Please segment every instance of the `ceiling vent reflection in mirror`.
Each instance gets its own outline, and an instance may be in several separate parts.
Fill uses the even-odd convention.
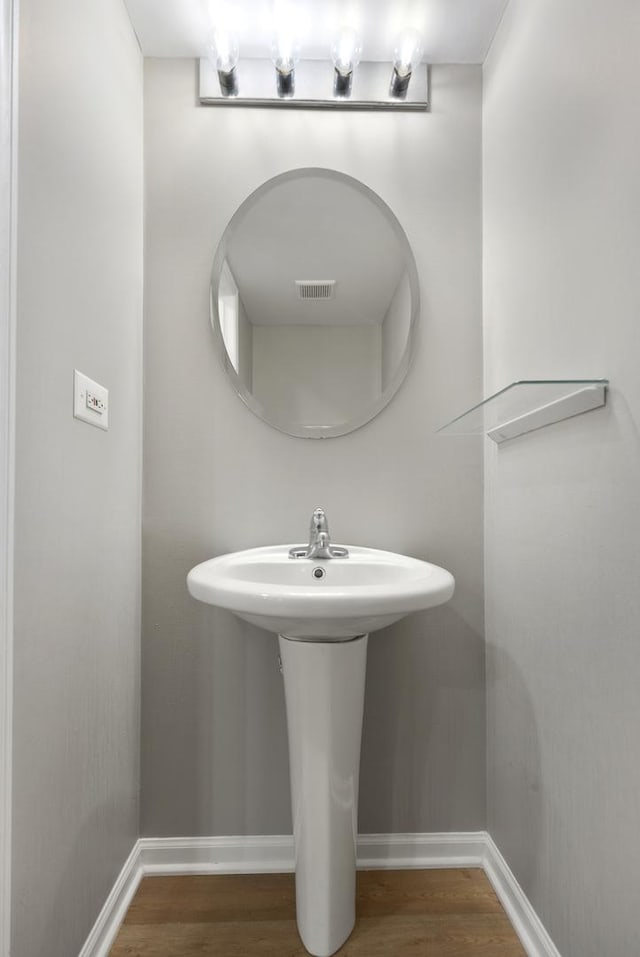
[[[296,280],[295,283],[297,290],[299,299],[316,301],[321,300],[328,300],[334,298],[335,292],[336,280]]]

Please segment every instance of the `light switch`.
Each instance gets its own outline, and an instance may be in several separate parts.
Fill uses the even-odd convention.
[[[108,430],[108,390],[78,371],[74,369],[74,417],[104,430]]]

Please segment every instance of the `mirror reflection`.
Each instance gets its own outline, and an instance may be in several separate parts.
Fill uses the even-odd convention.
[[[212,323],[235,388],[251,409],[268,423],[289,434],[308,437],[326,437],[344,434],[366,423],[386,405],[404,379],[410,360],[413,327],[419,306],[416,266],[406,236],[393,213],[376,194],[354,179],[331,170],[307,169],[288,172],[264,184],[243,203],[228,225],[215,257],[211,294]]]

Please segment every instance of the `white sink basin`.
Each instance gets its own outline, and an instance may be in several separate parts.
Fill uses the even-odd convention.
[[[442,567],[395,553],[349,545],[349,557],[325,560],[293,559],[289,557],[289,544],[251,549],[228,554],[203,562],[190,571],[187,581],[190,594],[198,600],[230,610],[243,619],[264,629],[293,638],[322,638],[326,640],[339,640],[383,628],[411,612],[425,609],[448,601],[454,592],[454,577]]]

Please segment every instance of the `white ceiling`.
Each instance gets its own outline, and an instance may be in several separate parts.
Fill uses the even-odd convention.
[[[395,38],[401,30],[411,27],[418,29],[424,38],[424,60],[428,63],[479,63],[483,62],[508,0],[286,0],[295,19],[303,58],[325,58],[340,26],[347,24],[357,27],[363,41],[362,59],[386,61],[391,58]],[[220,8],[219,0],[124,0],[145,57],[199,57],[205,54],[205,43],[216,8]],[[240,43],[241,56],[269,57],[274,5],[281,0],[230,0],[225,5],[226,15],[232,18]]]

